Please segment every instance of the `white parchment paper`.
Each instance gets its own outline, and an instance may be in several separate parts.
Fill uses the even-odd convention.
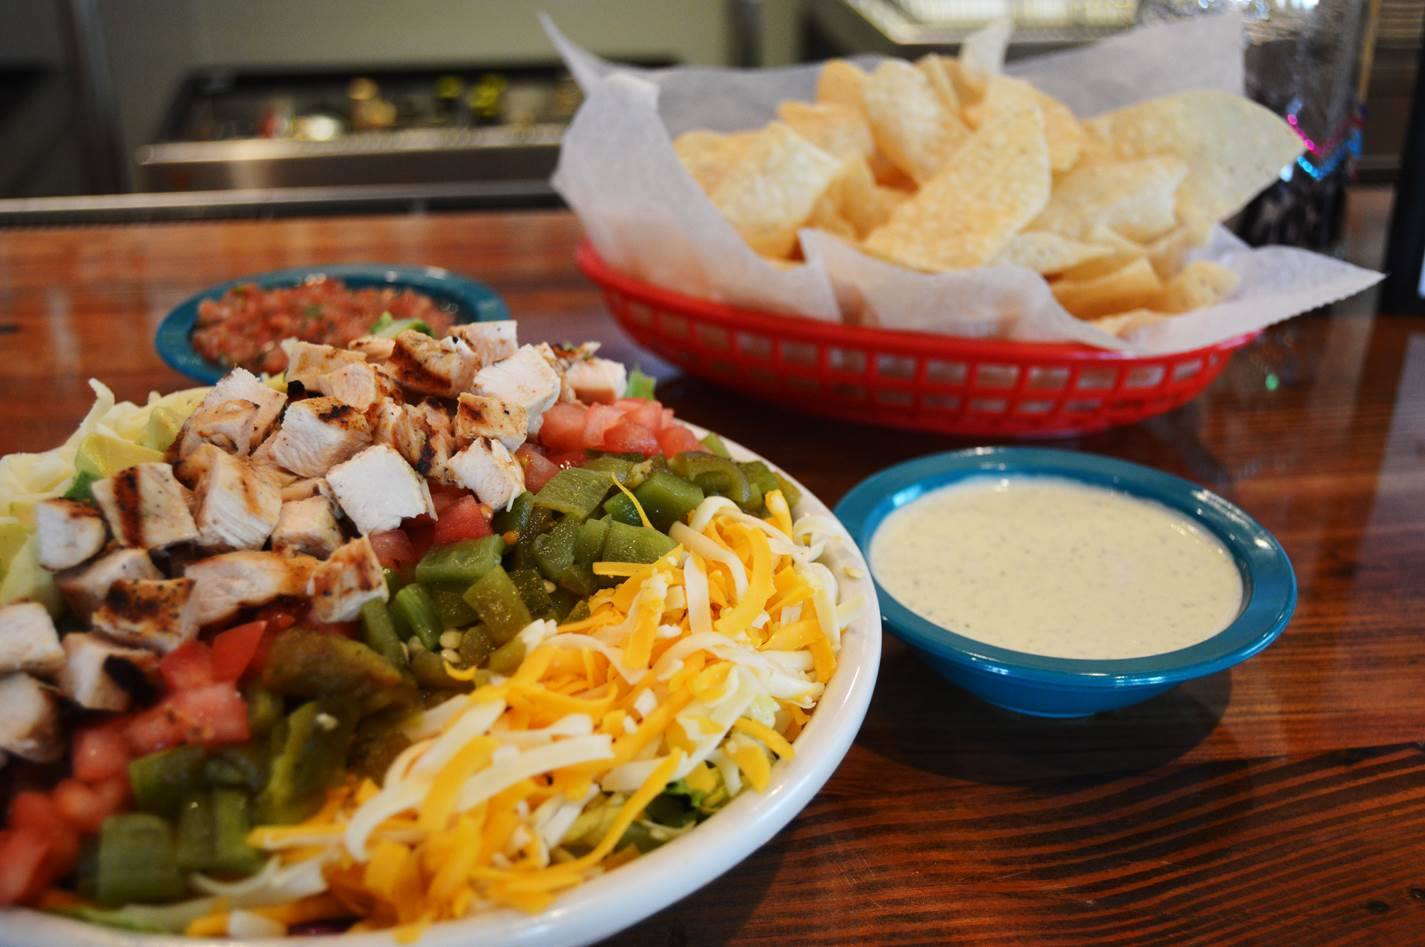
[[[805,229],[800,236],[807,265],[787,268],[771,264],[750,249],[681,167],[671,139],[691,128],[731,131],[758,128],[775,117],[776,104],[785,99],[813,100],[819,64],[764,70],[685,68],[643,70],[609,63],[571,43],[546,19],[546,28],[587,97],[564,138],[553,185],[579,216],[593,245],[609,264],[628,274],[693,296],[828,321],[854,322],[976,338],[1079,342],[1154,355],[1187,350],[1239,335],[1355,294],[1379,281],[1381,275],[1320,254],[1280,246],[1251,250],[1221,227],[1197,257],[1226,264],[1241,276],[1240,288],[1224,303],[1135,330],[1122,341],[1076,318],[1059,306],[1040,274],[1010,265],[936,274],[922,274],[870,257],[824,232]],[[1079,49],[1011,63],[1007,71],[1034,82],[1085,118],[1147,98],[1193,89],[1242,90],[1241,19],[1218,15],[1137,29]]]

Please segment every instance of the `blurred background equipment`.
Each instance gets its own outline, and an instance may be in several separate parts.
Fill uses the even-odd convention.
[[[1257,98],[1297,119],[1324,179],[1290,182],[1246,219],[1253,235],[1327,247],[1339,236],[1339,191],[1353,170],[1363,183],[1392,184],[1398,172],[1425,13],[1425,0],[738,0],[673,5],[647,0],[550,0],[538,6],[486,0],[300,0],[0,0],[0,221],[95,220],[545,205],[555,201],[547,185],[561,131],[580,101],[537,20],[541,8],[582,45],[611,59],[648,65],[774,66],[866,51],[915,57],[930,49],[953,52],[965,35],[995,16],[1016,19],[1011,59],[1089,42],[1153,19],[1238,9],[1252,21],[1249,66]],[[1316,195],[1304,203],[1293,188]]]

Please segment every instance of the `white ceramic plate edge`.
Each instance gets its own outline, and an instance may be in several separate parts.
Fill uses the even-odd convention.
[[[648,917],[716,879],[768,841],[804,808],[832,775],[848,751],[868,709],[878,671],[881,649],[881,617],[868,567],[852,539],[827,506],[790,476],[804,495],[798,512],[824,515],[834,522],[842,542],[825,556],[847,600],[858,595],[865,605],[844,634],[838,667],[809,722],[796,741],[796,757],[773,766],[771,784],[765,794],[749,789],[697,828],[654,851],[568,892],[538,916],[507,910],[431,926],[417,943],[419,947],[464,947],[471,944],[499,944],[514,947],[573,947],[605,938]],[[396,942],[389,932],[289,938],[239,939],[203,939],[124,932],[31,910],[0,912],[0,943],[9,947],[145,947],[225,944],[258,947],[391,947]],[[723,439],[735,458],[767,460],[730,440]],[[842,569],[858,570],[859,579],[850,579]],[[689,424],[701,437],[707,430]]]

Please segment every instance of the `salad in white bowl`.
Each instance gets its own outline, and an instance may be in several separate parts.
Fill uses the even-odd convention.
[[[829,511],[777,470],[714,435],[684,425],[652,398],[651,381],[583,346],[519,345],[514,322],[457,325],[443,339],[402,323],[341,349],[290,341],[286,376],[262,379],[236,368],[214,386],[121,405],[97,382],[98,402],[72,438],[54,452],[0,458],[0,740],[12,784],[0,839],[0,903],[37,909],[7,916],[6,939],[30,943],[114,943],[104,928],[222,938],[329,933],[345,941],[486,936],[512,942],[577,942],[610,933],[715,877],[786,823],[832,773],[864,716],[879,654],[879,619],[863,561]]]

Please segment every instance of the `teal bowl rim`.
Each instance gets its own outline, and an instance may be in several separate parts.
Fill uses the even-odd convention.
[[[970,478],[988,476],[1056,476],[1121,491],[1163,504],[1190,517],[1220,539],[1234,558],[1244,583],[1244,604],[1236,619],[1217,635],[1187,648],[1150,656],[1122,659],[1072,659],[1034,655],[982,643],[936,624],[911,611],[884,590],[872,571],[885,622],[896,636],[933,656],[983,672],[1037,684],[1084,689],[1137,687],[1180,682],[1224,670],[1262,651],[1280,634],[1292,616],[1297,600],[1297,583],[1289,558],[1274,536],[1240,508],[1212,492],[1189,481],[1144,466],[1098,455],[1053,449],[986,447],[931,455],[894,466],[857,484],[834,509],[870,564],[870,540],[888,514],[934,489]]]
[[[426,294],[439,302],[455,306],[456,322],[497,321],[512,318],[503,299],[486,284],[439,267],[361,263],[346,263],[288,268],[239,277],[210,286],[186,299],[171,310],[160,324],[155,336],[155,348],[164,362],[177,371],[200,382],[212,384],[226,374],[227,368],[198,354],[192,346],[191,333],[196,323],[198,308],[203,300],[220,298],[227,290],[239,284],[254,283],[265,290],[299,285],[311,276],[321,275],[340,280],[358,288],[381,285],[405,288]]]

